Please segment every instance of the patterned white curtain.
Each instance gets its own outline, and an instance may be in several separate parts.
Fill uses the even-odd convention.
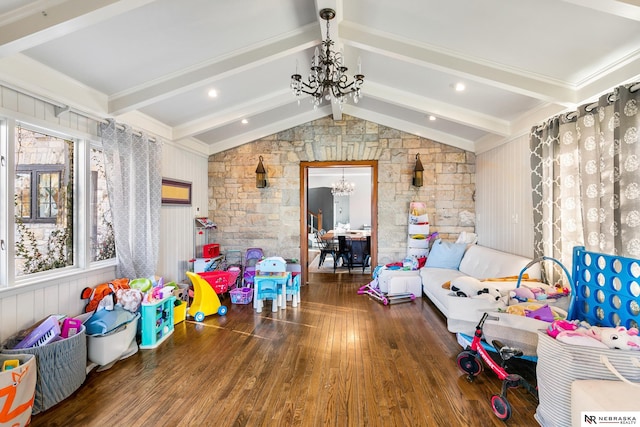
[[[640,116],[639,111],[640,83],[617,87],[612,93],[602,96],[597,103],[582,106],[575,112],[551,118],[542,125],[533,128],[530,137],[534,218],[534,228],[535,257],[548,256],[558,259],[566,266],[571,266],[573,246],[584,245],[586,250],[635,258],[640,257]]]
[[[158,259],[161,200],[161,142],[151,140],[144,134],[136,134],[127,126],[118,125],[115,121],[111,120],[100,126],[105,160],[107,183],[113,217],[115,239],[118,264],[118,277],[137,278],[154,276]]]

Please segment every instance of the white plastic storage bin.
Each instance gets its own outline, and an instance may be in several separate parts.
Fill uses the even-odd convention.
[[[134,354],[137,350],[137,346],[136,337],[138,321],[140,314],[136,312],[136,316],[129,322],[111,333],[104,335],[87,335],[87,354],[90,361],[100,366],[103,366],[118,360],[124,356]]]
[[[430,249],[414,248],[408,248],[407,255],[410,257],[415,257],[419,258],[428,256],[429,250]]]
[[[413,248],[428,249],[430,241],[427,237],[429,237],[425,235],[423,239],[417,239],[412,237],[414,236],[409,236],[408,239],[408,245],[407,243],[408,248]]]
[[[427,213],[420,215],[411,215],[410,213],[409,219],[409,223],[414,224],[418,224],[429,223],[429,218]]]
[[[426,237],[429,233],[429,224],[421,224],[423,225],[415,224],[409,224],[408,229],[408,234],[411,235],[420,234],[425,236]]]
[[[401,294],[411,293],[417,298],[422,298],[422,282],[420,276],[417,276],[397,276],[393,277],[393,275],[389,281],[388,288],[388,295],[391,296]]]

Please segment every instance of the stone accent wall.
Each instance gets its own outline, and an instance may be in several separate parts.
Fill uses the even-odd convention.
[[[240,249],[244,252],[248,247],[262,247],[267,256],[282,256],[286,258],[298,258],[300,254],[300,198],[299,165],[301,161],[329,161],[378,160],[378,263],[385,263],[402,260],[406,254],[408,211],[410,201],[426,201],[432,231],[438,231],[443,239],[454,241],[461,231],[473,232],[475,228],[475,154],[361,119],[343,115],[343,120],[337,121],[328,116],[214,155],[209,157],[209,215],[219,227],[213,238],[225,249]],[[255,188],[255,172],[259,155],[263,156],[268,178],[268,188],[260,189]],[[411,186],[416,153],[419,153],[424,167],[424,186],[419,188]]]

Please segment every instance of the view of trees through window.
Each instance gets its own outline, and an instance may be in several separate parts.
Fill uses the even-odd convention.
[[[74,211],[74,185],[76,178],[74,171],[74,157],[77,147],[75,141],[45,134],[18,126],[15,131],[15,180],[14,199],[15,205],[16,249],[15,272],[16,276],[51,270],[74,265],[75,250],[74,243],[74,218],[78,215]],[[115,258],[115,243],[102,152],[97,149],[90,149],[90,199],[89,203],[90,217],[89,238],[90,244],[91,262]]]
[[[91,261],[98,261],[115,258],[115,243],[111,212],[108,195],[107,184],[103,159],[102,151],[97,149],[93,148],[90,155],[91,173]]]
[[[16,212],[16,276],[59,268],[73,265],[74,252],[73,243],[73,220],[74,216],[73,203],[74,173],[74,142],[25,129],[19,126],[16,130],[15,161],[16,175],[14,196]]]

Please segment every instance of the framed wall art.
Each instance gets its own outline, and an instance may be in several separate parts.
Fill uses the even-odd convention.
[[[182,181],[173,179],[163,178],[162,183],[161,196],[163,205],[191,205],[192,193],[192,186],[191,182]]]

